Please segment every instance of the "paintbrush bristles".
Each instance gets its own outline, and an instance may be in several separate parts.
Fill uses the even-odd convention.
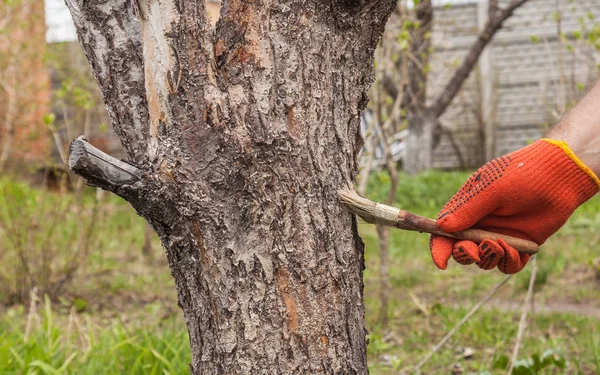
[[[352,189],[345,189],[339,192],[339,194],[342,201],[350,211],[356,214],[366,222],[388,226],[395,226],[397,221],[400,210],[396,208],[374,202],[366,198],[361,196]]]
[[[354,213],[360,217],[367,222],[374,223],[373,213],[376,203],[372,201],[357,194],[354,190],[348,189],[344,189],[339,192],[339,195],[342,201],[350,211]]]

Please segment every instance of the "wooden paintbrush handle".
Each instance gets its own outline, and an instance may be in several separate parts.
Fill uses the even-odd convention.
[[[494,240],[503,239],[506,243],[522,253],[533,255],[539,251],[539,246],[534,242],[510,236],[487,231],[479,229],[468,229],[463,231],[451,233],[445,232],[438,228],[436,221],[431,219],[420,216],[404,210],[400,210],[396,224],[397,228],[434,234],[457,239],[473,241],[479,243],[486,239]]]

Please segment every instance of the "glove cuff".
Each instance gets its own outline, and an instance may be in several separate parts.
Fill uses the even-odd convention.
[[[588,166],[584,164],[582,160],[571,150],[566,142],[548,138],[544,138],[540,140],[546,142],[547,142],[562,149],[565,154],[585,173],[594,181],[596,185],[600,188],[600,180],[592,170]]]

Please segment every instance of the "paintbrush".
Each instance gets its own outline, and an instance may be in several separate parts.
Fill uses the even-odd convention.
[[[458,232],[448,233],[438,228],[435,220],[429,219],[404,210],[383,204],[374,202],[360,195],[352,189],[345,189],[339,192],[342,201],[350,211],[356,214],[365,221],[369,223],[398,228],[401,229],[428,233],[463,240],[467,240],[479,243],[485,239],[496,240],[501,239],[521,253],[534,255],[539,251],[539,247],[536,243],[526,240],[510,236],[473,228]]]

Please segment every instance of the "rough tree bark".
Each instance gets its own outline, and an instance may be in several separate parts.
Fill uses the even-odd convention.
[[[395,3],[390,0],[298,1],[256,1],[224,0],[216,30],[209,26],[204,1],[152,0],[67,0],[80,40],[101,90],[115,129],[122,142],[132,165],[101,156],[80,139],[73,143],[70,167],[93,184],[125,197],[157,232],[166,251],[189,333],[192,352],[192,374],[286,374],[290,373],[367,374],[362,275],[364,250],[353,217],[339,204],[336,191],[353,183],[357,167],[355,158],[362,142],[359,132],[359,115],[367,101],[366,92],[372,81],[373,52]]]

